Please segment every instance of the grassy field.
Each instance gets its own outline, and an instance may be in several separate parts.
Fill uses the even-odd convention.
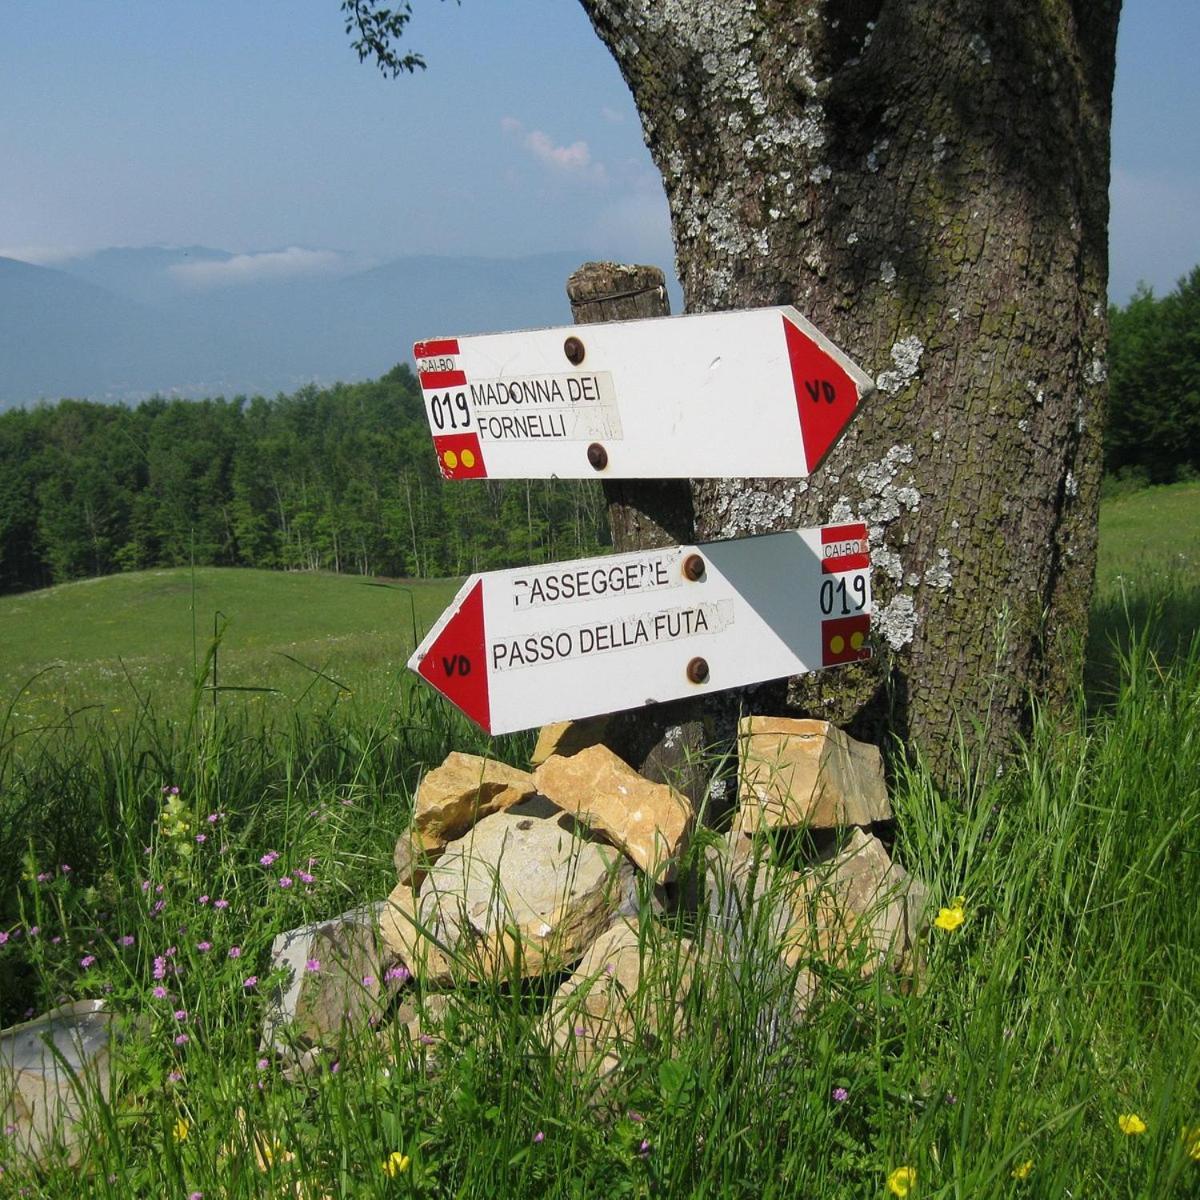
[[[220,676],[273,686],[274,720],[262,723],[247,693],[222,693],[219,710],[193,689],[189,574],[185,599],[163,597],[175,629],[156,638],[143,679],[155,702],[115,715],[125,683],[97,686],[103,719],[0,730],[0,986],[0,1019],[46,1009],[60,996],[108,996],[134,1030],[120,1057],[124,1086],[94,1117],[101,1135],[81,1168],[24,1169],[0,1141],[0,1197],[312,1197],[890,1197],[889,1179],[915,1199],[1200,1196],[1200,921],[1200,643],[1179,639],[1196,625],[1200,488],[1181,486],[1132,496],[1105,506],[1092,668],[1105,701],[1041,721],[1009,770],[986,778],[969,763],[945,792],[914,767],[894,782],[898,858],[930,885],[935,906],[964,896],[961,928],[928,931],[918,983],[819,965],[824,990],[805,1024],[778,1036],[777,973],[765,948],[737,975],[698,973],[673,1038],[640,1043],[602,1094],[573,1079],[538,1029],[545,998],[539,988],[479,987],[456,995],[433,1046],[409,1047],[386,1021],[345,1041],[316,1075],[290,1080],[259,1049],[268,948],[274,933],[385,895],[395,877],[390,856],[420,770],[454,748],[481,748],[483,739],[420,688],[395,679],[411,624],[404,597],[333,579],[322,605],[344,613],[361,600],[363,627],[395,639],[378,668],[366,633],[326,646],[313,592],[299,595],[296,626],[264,591],[241,613],[228,593],[210,592],[198,641],[201,667],[213,607],[228,613]],[[74,671],[114,655],[123,606],[98,605],[86,650],[36,641],[54,635],[25,613],[18,676],[52,654]],[[644,937],[708,936],[704,912],[674,914]],[[359,680],[375,668],[390,682],[384,705]],[[165,809],[164,788],[177,787],[185,837]],[[276,657],[307,644],[301,659],[349,688]],[[507,738],[493,750],[519,763],[529,742]],[[101,592],[108,581],[45,594],[42,601]],[[155,996],[158,957],[170,962],[167,997]],[[432,584],[423,596],[431,616],[449,594]],[[278,886],[304,869],[313,876],[306,888]],[[83,638],[75,603],[61,610]]]
[[[318,705],[356,697],[370,705],[386,703],[413,647],[453,596],[458,581],[377,581],[348,576],[208,568],[180,568],[106,577],[1,599],[0,698],[18,698],[13,719],[18,729],[62,720],[68,713],[126,717],[145,707],[161,717],[184,717],[197,697],[195,684],[212,685],[214,637],[219,704],[271,714],[290,713],[299,700]],[[215,698],[210,690],[201,697],[210,706]]]

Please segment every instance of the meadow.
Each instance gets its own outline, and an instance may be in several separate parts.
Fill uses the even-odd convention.
[[[1200,486],[1176,484],[1106,502],[1087,680],[1069,713],[1039,712],[1028,740],[1002,773],[982,770],[965,745],[953,785],[936,790],[918,761],[901,762],[892,785],[897,857],[931,887],[935,907],[963,896],[961,927],[929,930],[916,980],[822,966],[823,993],[804,1024],[779,1032],[774,973],[750,956],[742,973],[695,980],[674,1036],[640,1044],[601,1093],[570,1077],[538,1030],[544,990],[496,985],[456,993],[435,1045],[409,1047],[387,1021],[347,1039],[319,1073],[291,1079],[259,1049],[268,949],[274,933],[387,894],[395,877],[390,856],[421,771],[452,749],[483,750],[487,740],[401,671],[414,617],[403,594],[324,577],[248,577],[249,608],[234,598],[246,573],[197,572],[195,651],[190,620],[191,572],[155,572],[0,600],[3,679],[15,704],[0,722],[0,1015],[5,1024],[66,997],[108,997],[127,1021],[119,1090],[94,1112],[98,1136],[83,1165],[26,1170],[0,1145],[0,1196],[437,1196],[1173,1197],[1200,1196],[1200,687]],[[420,630],[452,593],[452,584],[406,584]],[[209,691],[215,608],[227,614],[218,656],[220,685],[274,690]],[[528,736],[491,742],[491,752],[523,765]],[[704,913],[671,915],[667,925],[704,939]],[[137,596],[158,586],[165,608],[136,610]],[[274,586],[296,588],[293,609]],[[60,665],[20,690],[51,659]],[[669,961],[659,985],[677,986]]]

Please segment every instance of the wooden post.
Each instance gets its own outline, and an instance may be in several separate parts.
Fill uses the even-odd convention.
[[[699,761],[706,744],[706,727],[698,702],[685,699],[612,716],[602,740],[639,771],[656,782],[670,782],[684,792],[698,807],[707,789],[708,772]],[[695,533],[691,484],[686,480],[614,480],[603,482],[615,551],[633,551],[691,542]],[[590,262],[582,266],[568,278],[566,290],[576,324],[669,316],[670,310],[663,271],[651,266]]]

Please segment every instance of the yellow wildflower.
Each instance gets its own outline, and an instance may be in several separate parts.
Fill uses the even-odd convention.
[[[382,1164],[382,1169],[388,1176],[393,1178],[407,1170],[410,1164],[410,1158],[399,1151],[393,1151]]]
[[[1195,1161],[1200,1162],[1200,1124],[1189,1127],[1185,1126],[1180,1133],[1187,1155]]]
[[[1121,1131],[1128,1136],[1140,1135],[1147,1131],[1147,1125],[1139,1115],[1133,1112],[1120,1114],[1118,1118],[1118,1125]]]
[[[1033,1169],[1033,1160],[1031,1159],[1023,1162],[1014,1167],[1011,1173],[1011,1177],[1017,1180],[1023,1180],[1029,1176]]]
[[[916,1187],[917,1173],[915,1167],[903,1166],[895,1169],[890,1173],[887,1179],[888,1188],[896,1197],[906,1197]]]
[[[965,922],[965,896],[952,897],[949,907],[942,907],[933,921],[934,926],[947,932],[955,930]]]
[[[172,1129],[172,1135],[177,1144],[187,1140],[189,1133],[189,1122],[180,1116],[175,1123]]]

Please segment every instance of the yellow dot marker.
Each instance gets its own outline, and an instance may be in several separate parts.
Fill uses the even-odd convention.
[[[475,464],[476,460],[473,452],[469,449],[464,449],[461,454],[461,462],[464,468],[471,469]]]
[[[838,654],[842,653],[845,647],[845,640],[839,635],[834,635],[830,641],[830,649],[833,654]]]
[[[864,635],[860,632],[856,632],[851,635],[850,642],[851,648],[856,651],[861,649],[864,643]]]
[[[453,469],[457,467],[458,463],[458,457],[453,450],[447,450],[443,456],[443,462],[448,469]]]

